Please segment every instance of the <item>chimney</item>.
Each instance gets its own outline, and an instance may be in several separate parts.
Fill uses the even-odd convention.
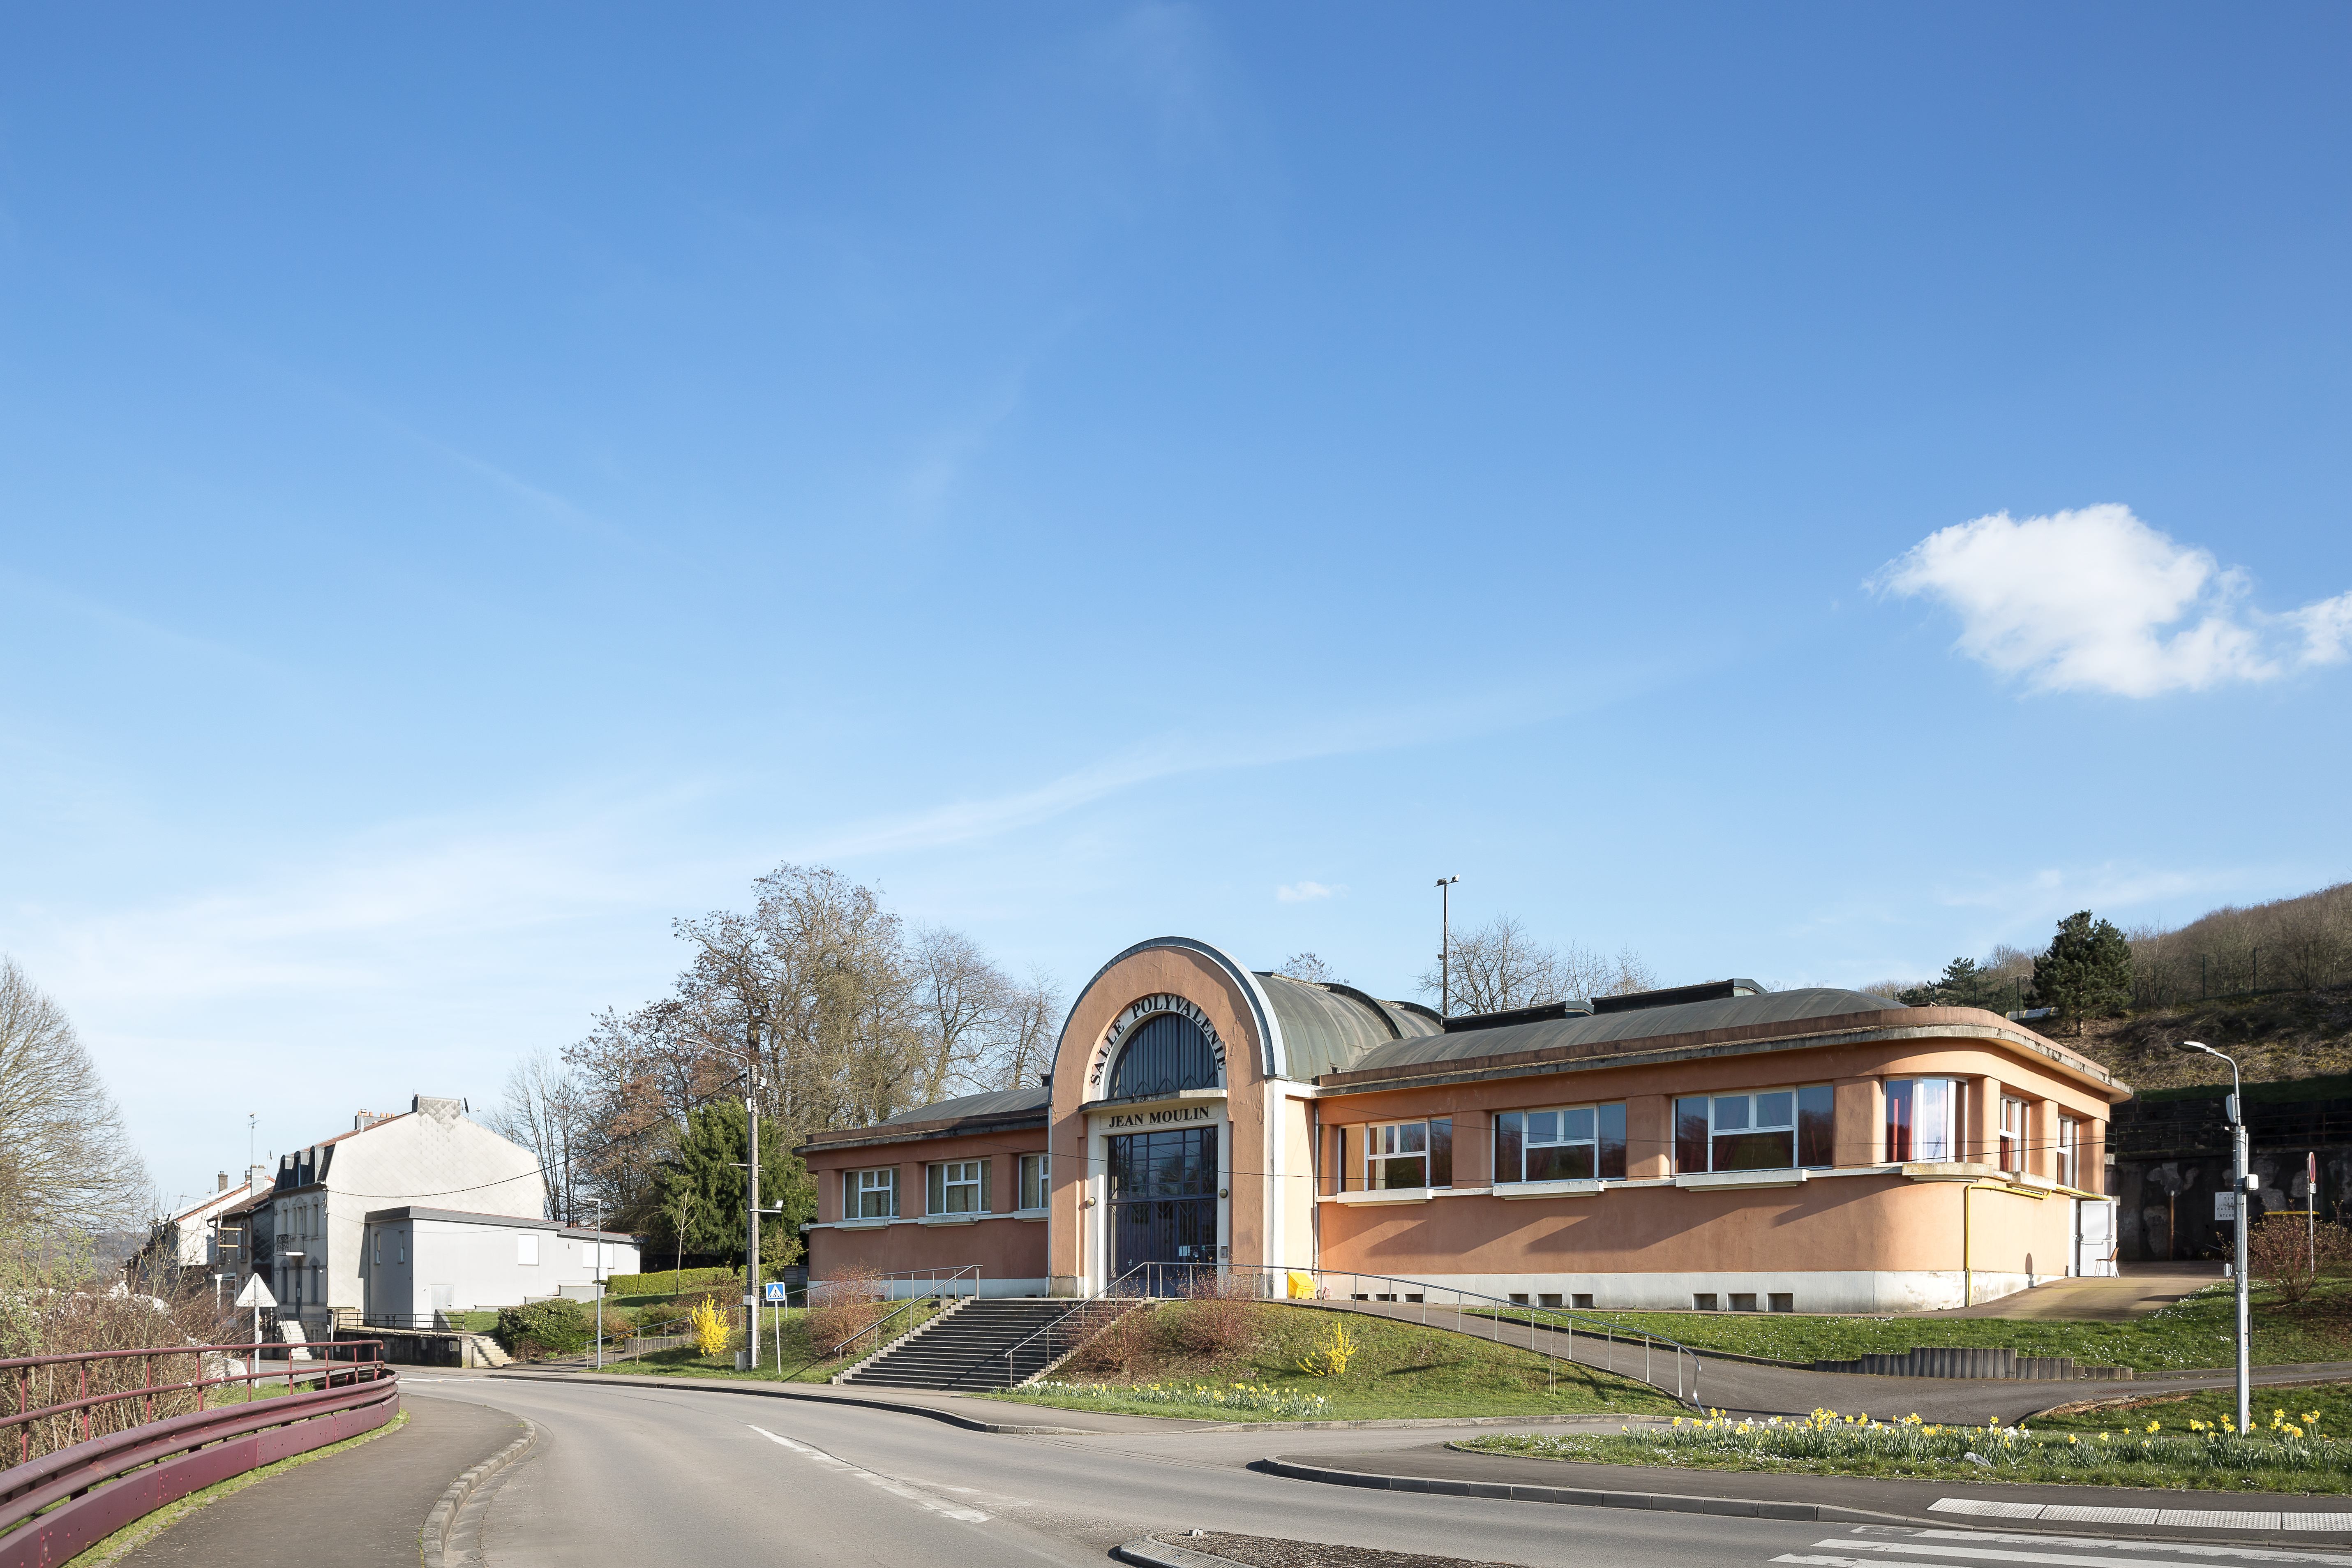
[[[229,1176],[225,1171],[217,1173],[217,1180],[216,1192],[224,1192],[229,1189]]]

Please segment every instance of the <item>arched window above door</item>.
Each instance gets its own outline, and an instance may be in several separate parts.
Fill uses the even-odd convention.
[[[1116,1100],[1174,1094],[1184,1089],[1220,1088],[1217,1058],[1203,1030],[1188,1019],[1171,1013],[1152,1016],[1131,1033],[1122,1048],[1112,1075],[1108,1096]]]

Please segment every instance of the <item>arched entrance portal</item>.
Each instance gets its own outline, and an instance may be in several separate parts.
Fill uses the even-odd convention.
[[[1143,1263],[1213,1264],[1218,1259],[1218,1128],[1212,1124],[1166,1128],[1109,1136],[1108,1153],[1111,1265],[1115,1276]],[[1112,1099],[1140,1100],[1219,1087],[1216,1053],[1200,1027],[1185,1016],[1163,1013],[1146,1021],[1127,1039],[1111,1076]]]

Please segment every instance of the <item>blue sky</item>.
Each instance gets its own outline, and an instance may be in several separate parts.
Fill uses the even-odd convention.
[[[1514,913],[1542,937],[1642,952],[1664,978],[1859,984],[2045,935],[2071,910],[2165,921],[2352,875],[2345,796],[2352,540],[2347,525],[2347,16],[2340,7],[1126,6],[853,7],[20,10],[0,27],[0,942],[74,1011],[167,1189],[241,1160],[248,1110],[278,1151],[422,1090],[491,1100],[510,1059],[659,991],[680,960],[670,918],[731,903],[778,861],[825,862],[1073,985],[1131,940],[1182,931],[1265,965],[1312,948],[1358,984],[1404,994],[1435,947],[1434,876],[1458,872],[1457,919]]]

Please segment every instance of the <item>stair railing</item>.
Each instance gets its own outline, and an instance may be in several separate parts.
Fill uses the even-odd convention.
[[[1655,1349],[1667,1349],[1673,1356],[1674,1395],[1698,1408],[1701,1360],[1696,1349],[1667,1336],[1576,1309],[1537,1305],[1417,1280],[1345,1270],[1276,1266],[1178,1265],[1155,1267],[1223,1271],[1223,1279],[1245,1274],[1255,1278],[1257,1294],[1265,1299],[1308,1301],[1331,1299],[1328,1289],[1318,1286],[1314,1297],[1299,1294],[1292,1277],[1318,1280],[1345,1280],[1355,1286],[1389,1286],[1390,1289],[1349,1290],[1349,1300],[1421,1305],[1421,1322],[1433,1323],[1431,1294],[1452,1298],[1436,1303],[1441,1315],[1450,1306],[1458,1332],[1466,1315],[1497,1322],[1518,1322],[1528,1331],[1528,1348],[1554,1361],[1564,1359],[1576,1365],[1594,1364],[1538,1346],[1535,1330],[1568,1334],[1572,1351],[1576,1335],[1602,1339],[1606,1347],[1601,1370],[1614,1373],[1615,1348],[1638,1342],[1644,1356],[1639,1380],[1664,1390],[1654,1375]],[[1688,1393],[1685,1393],[1681,1361],[1687,1355],[1690,1364]]]
[[[848,1347],[877,1332],[889,1323],[928,1302],[938,1302],[948,1297],[967,1294],[946,1289],[969,1275],[972,1288],[969,1294],[976,1298],[981,1265],[966,1265],[949,1271],[932,1271],[934,1289],[925,1295],[908,1299],[906,1303],[866,1329],[832,1347],[824,1359],[840,1360]]]
[[[1015,1355],[1039,1339],[1055,1334],[1074,1317],[1108,1299],[1135,1297],[1148,1299],[1150,1293],[1131,1288],[1136,1281],[1156,1282],[1161,1265],[1139,1262],[1112,1279],[1092,1295],[1083,1298],[1045,1325],[1005,1351],[1007,1387],[1014,1386]]]

